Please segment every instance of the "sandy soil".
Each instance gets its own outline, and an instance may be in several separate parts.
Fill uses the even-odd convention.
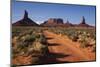
[[[42,59],[40,59],[41,64],[51,63],[55,63],[60,62],[58,63],[63,62],[72,62],[87,61],[91,61],[96,60],[95,56],[95,52],[91,52],[91,50],[92,48],[87,47],[89,48],[80,48],[80,43],[76,42],[73,42],[70,38],[69,40],[68,36],[66,36],[59,34],[59,35],[54,33],[47,30],[45,32],[44,30],[42,34],[45,36],[47,44],[45,45],[48,45],[48,51],[49,51],[45,57],[42,57]],[[33,58],[31,57],[33,56],[18,56],[12,60],[12,64],[16,64],[18,65],[23,64],[21,65],[33,64],[31,63]],[[13,46],[15,46],[16,42],[16,38],[17,38],[16,36],[13,40]]]
[[[90,52],[88,48],[82,48],[78,47],[80,46],[80,43],[76,42],[74,42],[67,37],[68,36],[58,35],[48,31],[44,31],[43,33],[44,35],[47,39],[49,52],[55,54],[57,54],[56,59],[57,61],[64,62],[70,62],[85,61],[90,61],[95,60],[95,53]],[[51,59],[53,58],[48,58]],[[60,58],[59,56],[60,54]]]

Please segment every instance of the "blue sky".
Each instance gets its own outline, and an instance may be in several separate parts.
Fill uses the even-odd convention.
[[[84,16],[86,20],[87,23],[91,25],[95,25],[95,6],[85,6],[75,5],[71,5],[65,4],[67,5],[63,4],[55,4],[51,3],[53,4],[47,3],[31,2],[27,2],[13,1],[12,4],[12,23],[13,23],[21,19],[22,19],[23,15],[24,15],[24,11],[27,10],[29,14],[29,17],[33,20],[39,24],[44,22],[44,21],[49,19],[50,18],[62,18],[64,21],[65,23],[68,19],[69,21],[70,22],[76,24],[81,22],[82,18],[82,16]]]

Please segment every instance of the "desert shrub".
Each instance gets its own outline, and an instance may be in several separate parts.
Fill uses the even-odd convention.
[[[96,38],[96,33],[92,33],[94,32],[90,33],[90,37],[95,40]]]
[[[79,38],[76,34],[71,36],[72,41],[75,41],[76,42]]]
[[[82,48],[88,47],[88,43],[89,44],[87,41],[83,41],[81,45]]]
[[[35,41],[36,37],[34,35],[26,37],[24,42],[31,42]]]
[[[72,41],[77,41],[78,37],[79,39],[77,32],[73,31],[70,31],[66,34],[68,35],[71,40],[72,38]]]
[[[79,41],[81,43],[80,47],[84,48],[89,46],[89,42],[87,37],[83,36],[82,35]]]
[[[12,34],[14,38],[14,36],[18,36],[17,42],[16,45],[17,45],[16,49],[13,49],[12,47],[12,54],[13,58],[15,58],[20,55],[25,56],[23,55],[28,56],[32,55],[31,59],[33,60],[29,63],[34,64],[38,64],[42,62],[43,62],[43,58],[41,62],[41,58],[47,56],[49,52],[48,49],[48,45],[46,41],[46,38],[41,34],[41,30],[44,30],[44,26],[43,28],[40,27],[39,26],[37,31],[37,27],[21,27],[17,28],[14,28],[13,30],[13,34]],[[67,28],[49,27],[51,28],[45,27],[46,29],[57,34],[59,34],[67,36],[73,41],[77,41],[81,43],[80,47],[85,48],[83,47],[87,47],[87,45],[89,45],[88,39],[90,42],[89,38],[94,40],[92,41],[95,41],[95,34],[94,32],[87,29],[79,29]],[[95,50],[95,46],[93,46],[93,50],[91,51],[95,52],[96,48]],[[92,44],[95,45],[95,43]]]

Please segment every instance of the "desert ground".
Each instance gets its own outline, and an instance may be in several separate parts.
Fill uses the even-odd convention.
[[[95,29],[93,28],[77,28],[70,27],[72,28],[52,27],[30,27],[19,26],[15,27],[12,27],[12,44],[11,48],[12,52],[12,56],[11,63],[14,65],[32,65],[41,64],[58,63],[65,63],[76,62],[91,61],[95,61],[96,59],[96,36]]]

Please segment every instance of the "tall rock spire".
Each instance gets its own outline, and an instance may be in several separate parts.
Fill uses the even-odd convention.
[[[28,13],[25,9],[24,18],[24,19],[28,18]]]
[[[15,26],[38,26],[38,24],[32,20],[32,19],[28,17],[28,13],[25,9],[24,16],[21,20],[20,20],[13,24]]]
[[[85,19],[84,15],[83,17],[82,15],[82,20],[81,24],[86,24]]]
[[[81,23],[77,25],[80,27],[89,27],[91,26],[87,24],[85,20],[85,17],[83,15]]]

